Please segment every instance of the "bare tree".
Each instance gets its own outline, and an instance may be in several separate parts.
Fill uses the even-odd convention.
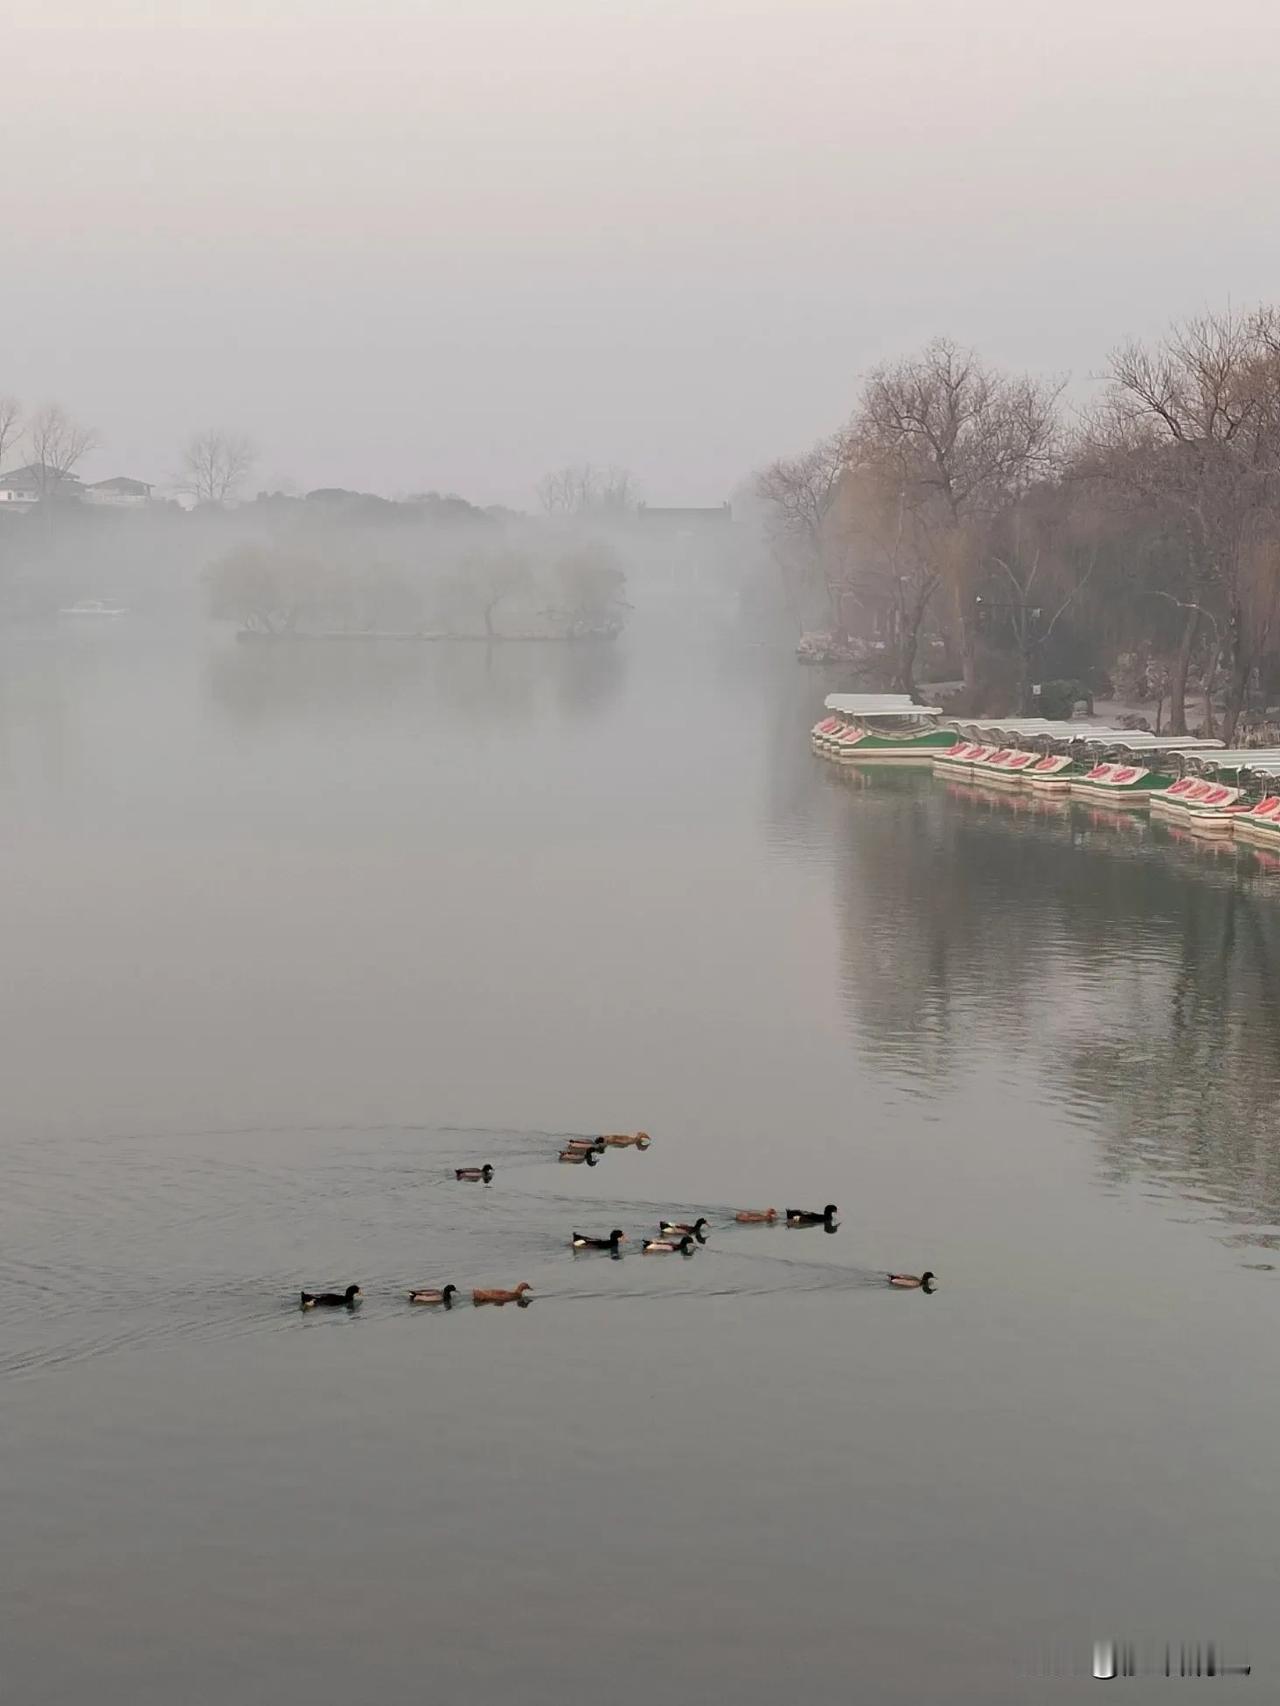
[[[95,437],[91,431],[77,423],[56,403],[40,408],[30,419],[26,430],[32,458],[31,466],[39,498],[43,500],[57,495],[85,454],[95,447]]]
[[[842,640],[848,637],[846,558],[843,535],[826,526],[842,476],[851,464],[849,434],[840,431],[822,439],[800,456],[777,460],[756,477],[756,495],[766,504],[766,530],[794,607],[796,601],[791,581],[820,581],[825,590],[833,635]]]
[[[22,419],[21,406],[18,399],[12,396],[0,395],[0,469],[3,469],[8,453],[21,438],[22,430]]]
[[[550,516],[572,517],[621,518],[635,509],[640,495],[635,480],[627,469],[615,466],[599,469],[588,463],[570,465],[548,472],[538,484],[538,496],[544,510]]]
[[[1062,385],[1045,385],[1028,377],[1001,374],[947,339],[938,339],[912,359],[878,368],[868,378],[855,422],[860,438],[877,462],[893,465],[902,488],[927,498],[934,513],[933,538],[937,573],[950,587],[962,655],[965,685],[971,700],[976,694],[976,640],[975,601],[986,566],[987,537],[995,517],[1036,479],[1044,476],[1054,465],[1058,434],[1057,402]]]
[[[1274,315],[1266,311],[1253,315],[1205,315],[1176,326],[1155,349],[1132,342],[1113,353],[1107,399],[1088,424],[1085,437],[1099,474],[1153,505],[1184,540],[1188,580],[1183,632],[1170,685],[1171,729],[1184,732],[1186,675],[1206,611],[1220,619],[1229,674],[1223,736],[1230,742],[1243,706],[1249,675],[1271,630],[1271,600],[1264,582],[1274,554],[1265,548],[1277,529],[1280,500],[1280,332]]]
[[[1026,716],[1036,711],[1031,680],[1060,623],[1083,596],[1099,563],[1100,548],[1097,539],[1073,524],[1072,489],[1062,483],[1044,481],[1020,497],[997,519],[989,542],[987,560],[993,574],[994,596],[981,598],[983,620],[992,620],[1008,634],[1016,661],[1019,710]]]
[[[620,519],[633,512],[640,500],[640,492],[634,477],[626,468],[612,465],[598,475],[594,494],[593,511],[600,516]]]
[[[192,435],[183,449],[183,471],[179,488],[194,497],[198,503],[221,507],[232,497],[256,460],[256,448],[246,436],[224,429],[208,428]]]

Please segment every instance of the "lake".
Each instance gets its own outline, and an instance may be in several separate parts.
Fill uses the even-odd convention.
[[[837,776],[809,752],[808,729],[838,675],[805,670],[725,617],[684,624],[652,616],[614,648],[240,644],[211,628],[134,620],[0,637],[0,1026],[5,1058],[0,1136],[0,1397],[4,1694],[24,1706],[291,1706],[609,1702],[1059,1701],[1080,1695],[1095,1640],[1202,1642],[1274,1679],[1280,1203],[1280,877],[1253,855],[1200,849],[1096,812],[1034,813],[901,770]],[[534,1287],[530,1309],[413,1311],[405,1290],[440,1283]],[[674,1210],[711,1219],[709,1241],[690,1258],[643,1258],[638,1241]],[[565,1135],[645,1128],[655,1141],[586,1169],[555,1162]],[[840,1205],[837,1232],[733,1225],[734,1208]],[[363,1285],[362,1309],[302,1315],[298,1289]],[[570,1253],[570,1233],[628,1232],[623,1260]],[[888,1290],[888,1268],[937,1271],[934,1295]],[[454,1167],[489,1161],[492,1186],[456,1183]],[[1164,1698],[1168,1685],[1136,1679],[1125,1699]]]

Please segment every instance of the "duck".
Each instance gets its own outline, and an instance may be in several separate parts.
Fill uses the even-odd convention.
[[[642,1150],[649,1147],[652,1140],[646,1132],[641,1131],[633,1134],[613,1134],[604,1136],[601,1141],[605,1145],[615,1147],[635,1147]]]
[[[522,1282],[513,1289],[490,1288],[473,1290],[473,1305],[478,1306],[489,1304],[500,1306],[513,1302],[522,1307],[527,1307],[530,1300],[524,1295],[532,1289],[528,1282]]]
[[[801,1227],[823,1225],[831,1226],[837,1213],[837,1205],[828,1203],[822,1212],[800,1210],[788,1208],[786,1212],[786,1225],[793,1227]]]
[[[412,1290],[408,1293],[408,1299],[412,1304],[451,1307],[454,1295],[457,1291],[456,1285],[449,1283],[442,1289],[421,1288]]]
[[[320,1307],[334,1308],[339,1307],[354,1308],[362,1299],[361,1287],[356,1283],[348,1285],[344,1293],[329,1292],[313,1294],[304,1290],[300,1292],[300,1307],[304,1310]]]
[[[455,1178],[459,1181],[482,1181],[487,1184],[492,1180],[494,1173],[493,1166],[487,1163],[481,1166],[468,1166],[455,1169]]]
[[[607,1238],[594,1237],[573,1233],[571,1242],[574,1249],[599,1250],[609,1251],[616,1254],[620,1243],[626,1240],[626,1234],[621,1230],[615,1228]]]
[[[679,1223],[663,1220],[659,1222],[660,1233],[664,1236],[675,1236],[690,1235],[700,1242],[705,1242],[705,1229],[708,1223],[705,1217],[699,1217],[694,1223]]]
[[[561,1150],[558,1158],[561,1163],[579,1165],[595,1166],[598,1160],[598,1152],[593,1149],[570,1149]]]
[[[646,1239],[643,1243],[643,1254],[663,1253],[680,1253],[687,1256],[693,1253],[694,1241],[691,1236],[686,1235],[677,1240],[669,1239]]]
[[[606,1146],[606,1140],[602,1137],[588,1138],[571,1138],[566,1141],[565,1149],[573,1151],[587,1151],[602,1152]]]
[[[890,1286],[903,1289],[922,1289],[927,1292],[932,1291],[935,1274],[927,1269],[921,1276],[899,1273],[891,1273],[887,1275],[887,1282]]]
[[[771,1224],[777,1221],[778,1212],[774,1207],[762,1211],[754,1210],[746,1210],[735,1212],[735,1222],[743,1224]]]

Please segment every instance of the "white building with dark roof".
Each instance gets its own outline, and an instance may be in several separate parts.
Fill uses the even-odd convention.
[[[77,498],[83,495],[83,487],[78,477],[72,473],[60,474],[49,465],[31,464],[0,475],[0,504],[29,507],[45,498],[54,497],[60,499]]]
[[[87,503],[117,507],[142,507],[151,502],[153,484],[122,476],[116,476],[86,485],[81,494]]]

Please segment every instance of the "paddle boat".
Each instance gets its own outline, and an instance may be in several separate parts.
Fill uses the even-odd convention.
[[[988,743],[960,736],[953,746],[936,754],[931,762],[934,775],[967,776],[976,762],[995,752],[997,748]]]
[[[992,766],[999,754],[1002,767],[1010,750],[1020,750],[1031,740],[1081,726],[1056,722],[1046,719],[1029,718],[997,721],[957,720],[948,725],[956,730],[954,745],[937,754],[932,762],[935,774],[969,773]],[[1019,761],[1012,774],[1025,768]]]
[[[1175,783],[1163,797],[1160,813],[1172,830],[1175,824],[1186,826],[1190,832],[1220,837],[1227,834],[1251,844],[1280,846],[1280,748],[1223,750],[1221,766],[1214,765],[1210,754],[1190,766],[1192,773],[1180,779],[1190,785],[1175,794]],[[1215,802],[1211,792],[1221,788],[1235,797]],[[1195,784],[1203,783],[1210,792],[1201,792]]]
[[[974,781],[996,786],[1019,787],[1036,773],[1050,744],[1080,739],[1085,733],[1095,733],[1091,725],[1037,718],[1025,718],[999,721],[959,722],[955,725],[960,738],[959,746],[935,760],[935,773],[949,773],[959,769],[968,772]]]
[[[119,618],[128,614],[127,608],[98,599],[82,599],[70,606],[60,608],[57,614],[61,617],[76,617]]]
[[[1251,785],[1263,787],[1264,791],[1233,818],[1232,832],[1235,839],[1259,848],[1270,847],[1280,850],[1280,765],[1275,768],[1251,774],[1248,779]]]
[[[846,735],[858,734],[856,725],[859,717],[872,714],[889,715],[900,712],[913,716],[919,709],[908,694],[830,694],[824,701],[825,716],[811,729],[811,741],[815,750],[830,757]]]
[[[1260,749],[1237,748],[1203,754],[1189,753],[1177,755],[1175,762],[1181,774],[1166,790],[1151,797],[1152,816],[1184,826],[1195,834],[1215,836],[1231,835],[1236,819],[1251,812],[1261,801],[1245,797],[1250,776],[1260,776],[1270,768],[1280,769],[1280,748]]]
[[[941,707],[917,705],[906,695],[864,695],[834,694],[827,696],[824,707],[830,715],[812,729],[812,742],[816,751],[840,765],[880,761],[897,763],[931,759],[938,750],[954,743],[954,732],[937,725]],[[838,727],[828,727],[833,717]]]
[[[1147,810],[1155,794],[1164,792],[1178,779],[1174,754],[1222,749],[1222,742],[1200,738],[1156,735],[1138,731],[1127,731],[1119,738],[1112,732],[1102,738],[1092,734],[1083,741],[1080,770],[1070,776],[1070,798],[1103,802],[1112,807]]]

